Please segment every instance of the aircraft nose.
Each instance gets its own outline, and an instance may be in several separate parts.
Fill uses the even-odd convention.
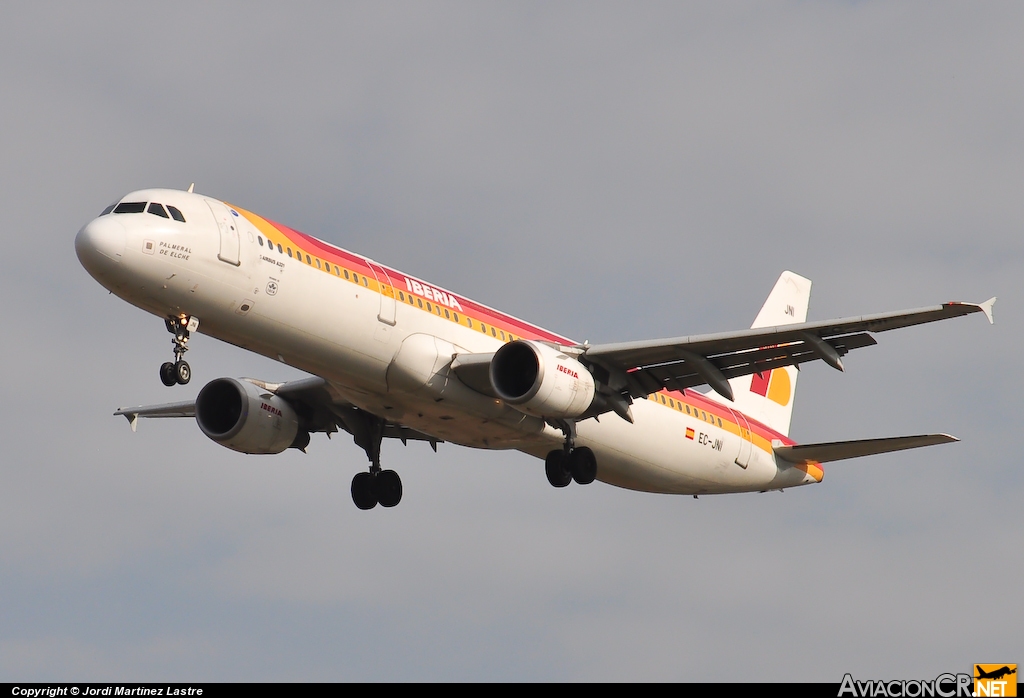
[[[125,227],[112,216],[108,215],[94,219],[83,227],[76,236],[75,243],[76,252],[82,265],[91,272],[101,270],[110,266],[110,262],[120,262],[126,249],[127,235]]]

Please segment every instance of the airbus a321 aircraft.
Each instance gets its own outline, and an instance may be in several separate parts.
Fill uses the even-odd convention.
[[[633,490],[691,495],[775,490],[822,481],[824,462],[956,441],[945,434],[797,445],[788,436],[799,365],[816,359],[843,371],[842,357],[851,350],[875,344],[874,333],[981,312],[992,322],[993,299],[981,304],[952,302],[920,309],[806,323],[811,281],[784,271],[749,330],[612,344],[578,343],[434,285],[193,190],[150,189],[133,192],[107,208],[79,231],[74,244],[81,263],[98,282],[122,299],[161,318],[173,337],[174,361],[162,364],[159,374],[165,385],[188,384],[191,370],[183,357],[196,330],[306,371],[313,376],[280,384],[249,378],[217,378],[201,389],[194,400],[118,410],[135,429],[139,417],[194,417],[202,432],[220,445],[248,454],[277,454],[288,448],[306,449],[312,432],[348,431],[369,458],[369,468],[353,476],[350,494],[359,509],[396,506],[403,495],[399,475],[380,466],[381,439],[445,441],[482,449],[516,449],[544,460],[547,480],[556,487],[600,481]]]

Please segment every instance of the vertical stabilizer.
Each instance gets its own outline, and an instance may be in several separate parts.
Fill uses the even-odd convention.
[[[729,381],[734,393],[734,402],[731,407],[785,435],[789,433],[798,374],[796,367],[789,366],[757,374],[735,378]],[[792,272],[784,271],[778,280],[752,325],[751,329],[806,322],[811,286],[811,281]]]

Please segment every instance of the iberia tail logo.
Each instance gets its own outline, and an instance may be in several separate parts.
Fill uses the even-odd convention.
[[[790,376],[786,368],[779,368],[759,373],[753,374],[750,391],[754,393],[765,397],[782,406],[788,405],[792,396],[792,388]]]

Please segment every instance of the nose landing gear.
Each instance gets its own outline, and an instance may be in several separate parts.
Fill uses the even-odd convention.
[[[175,361],[162,364],[160,368],[160,377],[163,384],[168,387],[177,384],[183,385],[189,383],[191,376],[191,370],[189,364],[181,358],[188,349],[187,345],[191,332],[196,330],[199,325],[198,317],[186,317],[169,318],[165,320],[165,325],[168,331],[174,335],[173,340]]]

